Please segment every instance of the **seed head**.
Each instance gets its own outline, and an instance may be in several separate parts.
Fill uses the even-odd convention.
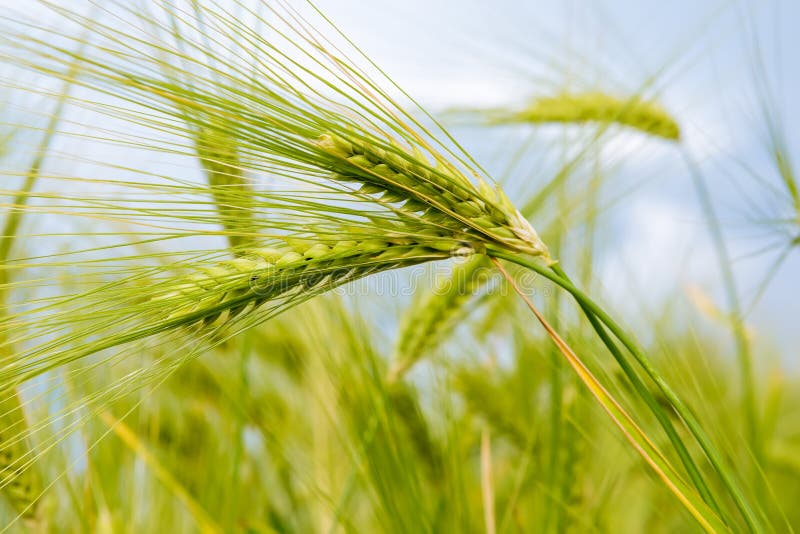
[[[441,162],[432,165],[418,149],[409,151],[398,145],[382,146],[362,141],[352,141],[335,134],[324,134],[316,142],[317,146],[330,156],[331,179],[342,182],[361,183],[360,193],[379,197],[382,203],[399,204],[404,212],[413,214],[419,219],[451,230],[455,236],[464,234],[464,239],[535,255],[548,257],[547,249],[535,231],[499,187],[492,187],[479,177],[477,186],[455,167]]]

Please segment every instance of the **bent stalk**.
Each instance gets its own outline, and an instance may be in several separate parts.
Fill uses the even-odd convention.
[[[582,307],[601,322],[626,348],[649,377],[658,387],[699,445],[733,499],[738,510],[751,532],[759,532],[763,531],[755,512],[747,501],[741,488],[697,419],[656,370],[644,352],[632,338],[595,302],[573,284],[558,264],[552,264],[549,268],[527,258],[501,251],[493,251],[492,255],[497,258],[506,260],[531,270],[545,277],[569,292]],[[607,346],[611,352],[611,347]]]

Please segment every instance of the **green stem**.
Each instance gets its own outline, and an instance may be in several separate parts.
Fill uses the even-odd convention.
[[[561,370],[561,356],[556,349],[551,351],[550,427],[550,437],[547,473],[547,487],[552,489],[552,493],[546,496],[547,504],[545,511],[545,527],[544,532],[551,532],[550,527],[555,520],[553,532],[559,532],[562,519],[559,509],[563,504],[560,492],[559,470],[561,465],[560,458],[561,447],[563,440],[561,429],[563,416],[562,412],[563,398],[563,382]],[[558,329],[557,320],[554,327]]]
[[[758,420],[755,397],[755,389],[751,348],[746,333],[738,292],[729,254],[719,220],[715,210],[702,174],[684,150],[683,154],[691,175],[697,195],[709,225],[709,229],[717,257],[729,311],[730,326],[736,343],[737,359],[740,369],[740,385],[743,397],[742,401],[744,416],[746,438],[758,465],[762,465],[763,453],[759,437]]]
[[[547,471],[546,475],[547,487],[552,490],[545,494],[544,532],[560,532],[563,519],[562,511],[564,507],[560,481],[561,453],[565,437],[562,432],[563,424],[563,415],[562,411],[564,390],[562,371],[562,356],[557,347],[553,346],[550,352],[551,365],[550,382],[550,434]],[[547,308],[550,322],[557,332],[560,328],[560,294],[554,294],[552,301],[552,305]],[[560,219],[557,223],[556,236],[550,246],[551,252],[559,258],[561,254],[563,229],[563,224]],[[567,218],[564,182],[558,185],[557,198],[560,212]]]
[[[660,406],[651,391],[639,377],[631,365],[606,331],[602,324],[589,308],[580,303],[580,306],[593,328],[614,357],[633,386],[640,398],[643,399],[662,427],[679,456],[681,461],[695,486],[706,503],[716,512],[721,515],[721,512],[710,490],[692,457],[671,422],[668,415]]]
[[[495,264],[509,283],[526,304],[553,343],[557,345],[565,359],[584,385],[622,433],[633,448],[662,481],[667,489],[673,493],[698,522],[703,530],[710,532],[721,532],[729,530],[728,525],[715,513],[708,506],[679,475],[668,460],[616,398],[602,385],[584,363],[552,327],[497,259],[493,258]]]
[[[601,173],[600,160],[600,148],[597,148],[593,167],[593,175],[588,184],[588,191],[587,210],[588,216],[586,221],[584,251],[582,261],[580,279],[584,287],[589,287],[591,280],[592,273],[594,272],[593,265],[595,242],[595,236],[597,223],[600,187],[603,177]],[[561,257],[557,255],[554,257]]]
[[[751,532],[762,532],[763,530],[755,513],[746,500],[743,492],[723,461],[721,456],[693,414],[655,369],[643,351],[632,338],[596,303],[584,293],[573,285],[562,269],[556,264],[546,267],[535,260],[507,252],[498,250],[490,252],[493,257],[506,260],[532,270],[555,283],[570,293],[580,305],[588,310],[607,327],[612,334],[622,343],[670,403],[698,443],[728,491]]]

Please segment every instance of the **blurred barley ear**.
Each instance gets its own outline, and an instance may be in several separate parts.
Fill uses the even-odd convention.
[[[254,224],[254,216],[256,205],[253,201],[251,188],[244,174],[244,168],[240,158],[238,146],[235,138],[221,131],[214,131],[209,127],[200,126],[195,133],[195,144],[198,157],[205,172],[221,222],[232,250],[240,251],[257,243]]]
[[[446,341],[462,320],[471,310],[466,307],[468,303],[477,304],[476,296],[490,281],[492,273],[490,264],[485,256],[478,255],[454,266],[452,274],[438,281],[435,288],[426,294],[420,294],[405,313],[398,333],[393,362],[389,375],[389,382],[399,381],[419,361]]]
[[[556,123],[577,125],[591,123],[607,126],[613,124],[633,129],[645,134],[671,141],[679,141],[681,136],[680,127],[673,117],[660,105],[639,95],[619,96],[604,92],[594,91],[592,92],[564,92],[549,96],[537,96],[525,105],[515,109],[501,109],[467,110],[468,115],[476,115],[489,125],[530,124],[551,124]]]

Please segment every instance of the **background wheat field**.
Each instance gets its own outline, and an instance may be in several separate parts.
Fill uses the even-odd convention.
[[[562,1],[148,0],[0,0],[0,532],[485,533],[794,532],[800,525],[800,281],[800,177],[795,173],[800,119],[796,24],[800,7],[796,1]]]

